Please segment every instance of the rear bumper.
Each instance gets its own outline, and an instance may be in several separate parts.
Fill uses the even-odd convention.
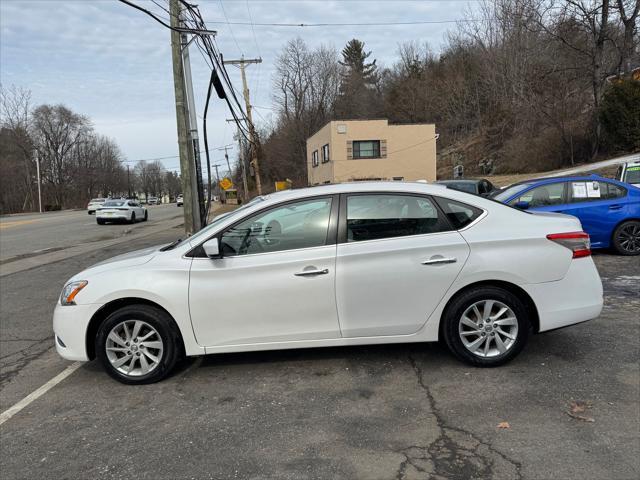
[[[574,259],[565,277],[558,281],[524,285],[520,285],[532,298],[538,309],[540,332],[559,328],[597,318],[601,313],[603,305],[603,292],[602,283],[595,265],[591,257]]]
[[[129,220],[130,216],[128,212],[116,213],[109,215],[102,214],[98,212],[97,211],[96,218],[107,221],[116,221]]]
[[[94,314],[102,305],[96,304],[67,306],[63,306],[58,303],[54,311],[53,320],[53,328],[55,336],[54,340],[57,351],[59,355],[68,360],[77,361],[85,361],[89,360],[86,347],[86,336],[87,330],[90,320]]]

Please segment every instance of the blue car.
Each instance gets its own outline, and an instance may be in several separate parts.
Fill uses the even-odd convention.
[[[584,231],[590,235],[592,248],[611,248],[623,255],[640,255],[640,188],[614,180],[594,175],[538,179],[514,184],[492,196],[493,199],[512,206],[526,210],[561,213],[575,216],[581,221]]]

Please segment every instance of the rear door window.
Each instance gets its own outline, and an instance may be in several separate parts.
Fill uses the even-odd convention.
[[[347,242],[354,242],[435,233],[451,229],[442,217],[433,201],[426,197],[409,195],[383,194],[373,194],[369,195],[351,195],[347,197]]]
[[[482,209],[460,202],[445,198],[438,197],[434,197],[440,207],[444,212],[450,224],[457,230],[458,230],[467,226],[477,219],[483,213]]]
[[[570,182],[569,192],[569,197],[570,203],[578,203],[594,201],[615,199],[624,197],[627,194],[626,189],[614,184],[602,181],[590,181],[576,181]]]

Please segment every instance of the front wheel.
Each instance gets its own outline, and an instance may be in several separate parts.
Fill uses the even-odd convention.
[[[144,222],[148,221],[148,212],[149,211],[145,210],[143,221],[146,221]]]
[[[481,367],[499,366],[511,360],[524,348],[529,336],[531,327],[526,307],[516,295],[500,287],[480,287],[465,292],[459,296],[448,306],[443,317],[443,335],[447,345],[454,355],[469,364]]]
[[[635,220],[631,220],[621,223],[615,230],[612,237],[612,246],[618,254],[627,256],[640,255],[640,221]]]
[[[96,355],[109,375],[124,384],[150,384],[161,380],[169,374],[182,354],[179,331],[173,320],[162,310],[146,305],[134,305],[122,308],[109,315],[99,328],[95,341]]]

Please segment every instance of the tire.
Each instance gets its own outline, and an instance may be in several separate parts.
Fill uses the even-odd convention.
[[[144,222],[148,221],[148,212],[146,209],[145,212],[144,216],[143,221],[146,221]]]
[[[616,253],[626,256],[640,255],[640,221],[636,220],[630,220],[622,223],[615,229],[612,235],[612,240],[611,244]]]
[[[442,335],[450,351],[461,360],[471,365],[479,367],[495,367],[509,362],[523,349],[531,332],[531,324],[526,306],[516,295],[500,287],[483,286],[466,291],[457,297],[446,309],[443,318]],[[484,308],[487,304],[492,305],[489,309],[489,322],[485,322]],[[506,306],[507,310],[500,317],[496,316]],[[463,315],[471,321],[463,324]],[[497,329],[491,318],[500,323]],[[489,350],[484,349],[489,338]],[[483,322],[482,327],[478,326],[481,318]],[[480,315],[479,319],[475,307]]]
[[[96,219],[97,220],[97,224],[100,225],[105,225],[106,222],[102,219],[98,219],[100,218]]]
[[[132,385],[150,384],[160,381],[170,373],[179,359],[183,356],[183,348],[179,331],[172,318],[165,312],[157,308],[146,305],[133,305],[119,309],[108,316],[98,329],[95,341],[95,349],[96,355],[106,371],[110,376],[122,383]],[[147,337],[147,340],[134,342],[133,334],[139,321],[138,339]],[[119,343],[114,342],[113,331],[119,337]],[[147,364],[148,373],[144,373],[143,362]],[[129,341],[124,340],[128,337],[124,332],[129,332]],[[126,371],[131,367],[131,374]]]
[[[135,212],[132,212],[131,217],[129,223],[134,224],[136,221],[136,217]]]
[[[92,215],[92,211],[88,211],[88,213],[87,211],[88,215]]]

